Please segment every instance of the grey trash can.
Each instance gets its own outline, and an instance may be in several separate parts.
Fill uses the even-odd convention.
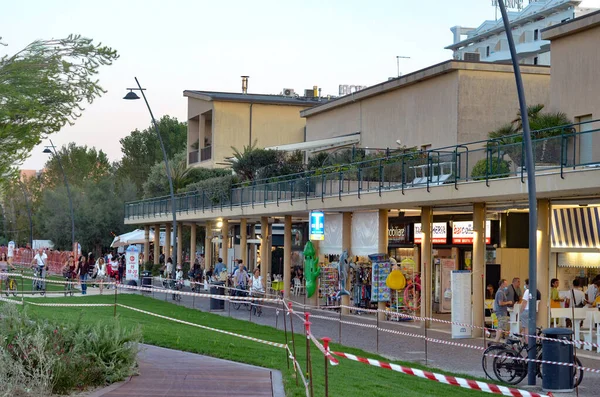
[[[142,271],[142,287],[151,288],[152,288],[152,275],[151,271]]]
[[[548,338],[556,339],[556,341],[552,340],[543,340],[542,345],[542,356],[544,361],[549,361],[565,363],[573,363],[573,345],[559,342],[558,340],[572,340],[573,330],[565,328],[549,328],[543,330],[544,336]],[[542,372],[543,376],[542,383],[542,387],[545,392],[571,392],[574,388],[574,368],[570,366],[542,363]]]
[[[218,283],[214,283],[210,284],[210,294],[213,295],[223,295],[224,297],[224,288],[221,287],[225,286],[223,282],[216,282]],[[224,310],[224,300],[220,299],[210,298],[210,310]]]

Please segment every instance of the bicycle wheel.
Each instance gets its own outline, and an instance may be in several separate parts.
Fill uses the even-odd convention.
[[[499,356],[494,358],[493,365],[493,369],[496,376],[499,381],[513,385],[520,383],[527,375],[527,363],[522,360],[517,360],[521,358],[514,350],[504,349],[496,354]]]
[[[493,344],[488,347],[483,353],[482,360],[482,367],[487,378],[494,380],[495,376],[493,369],[493,362],[496,357],[490,357],[487,355],[496,355],[500,352],[506,348],[503,344]],[[494,376],[491,375],[494,374]]]
[[[581,370],[582,364],[579,358],[574,358],[574,365],[581,368],[572,367],[573,371],[574,381],[574,388],[580,385],[583,379],[584,375],[584,371],[582,368]],[[542,371],[543,367],[543,363],[537,363],[537,376],[541,379],[543,379],[543,373]],[[541,351],[537,356],[537,360],[543,360]]]

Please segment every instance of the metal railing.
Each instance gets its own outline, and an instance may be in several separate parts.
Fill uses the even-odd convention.
[[[200,149],[200,161],[204,161],[212,159],[211,158],[212,150],[211,146],[209,146]]]
[[[177,212],[202,212],[276,203],[304,201],[334,197],[341,199],[348,195],[355,195],[360,198],[362,194],[398,191],[405,195],[415,188],[426,188],[429,192],[432,187],[452,184],[457,190],[459,184],[471,181],[485,181],[488,187],[493,179],[519,177],[523,183],[527,173],[523,165],[524,155],[522,135],[516,134],[496,139],[485,140],[425,151],[388,150],[379,153],[373,158],[358,162],[330,166],[300,173],[236,184],[229,191],[211,190],[184,193],[176,195]],[[548,173],[559,174],[564,179],[566,170],[600,168],[600,144],[592,145],[593,140],[600,141],[600,119],[587,122],[545,129],[532,132],[534,158],[537,174]],[[125,219],[131,219],[160,216],[171,212],[171,202],[168,196],[125,203]]]

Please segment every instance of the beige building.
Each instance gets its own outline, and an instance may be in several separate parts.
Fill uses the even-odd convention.
[[[438,148],[486,139],[487,133],[514,119],[518,109],[517,96],[512,65],[448,61],[371,87],[360,91],[302,111],[301,115],[306,118],[306,141],[312,141],[360,132],[360,146],[372,148],[395,148],[399,139],[402,145],[432,148]],[[537,66],[523,66],[522,71],[528,102],[548,104],[550,100],[550,68]]]
[[[300,111],[315,105],[320,99],[290,96],[200,91],[191,91],[186,90],[183,95],[188,98],[188,166],[195,166],[209,168],[226,166],[225,160],[233,155],[233,147],[240,150],[245,146],[256,143],[258,147],[268,147],[303,142],[305,137],[305,119],[300,117]]]

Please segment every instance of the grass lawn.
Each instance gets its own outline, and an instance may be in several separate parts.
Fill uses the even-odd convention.
[[[282,349],[154,317],[118,307],[117,312],[124,326],[140,326],[143,334],[144,343],[196,353],[281,370],[287,396],[306,396],[301,380],[297,387],[294,372],[287,367],[285,351]],[[481,393],[418,378],[374,367],[340,358],[340,366],[329,366],[329,395],[334,396],[354,395],[359,396],[388,396],[392,395],[415,396],[456,396],[481,395]],[[175,318],[195,323],[275,342],[285,343],[284,332],[273,328],[187,308],[143,296],[125,294],[117,296],[119,303]],[[26,306],[29,312],[51,320],[59,318],[61,322],[76,321],[81,315],[84,322],[98,322],[113,316],[113,307],[85,308],[71,308]],[[314,391],[316,396],[324,396],[324,357],[316,348],[312,347],[311,351],[314,380]],[[114,296],[89,296],[78,298],[36,298],[35,302],[76,303],[114,303]],[[302,368],[306,366],[305,354],[306,348],[304,335],[296,334],[297,356]],[[386,361],[381,357],[353,348],[332,344],[331,349]],[[397,362],[415,368],[427,369],[417,364]]]

